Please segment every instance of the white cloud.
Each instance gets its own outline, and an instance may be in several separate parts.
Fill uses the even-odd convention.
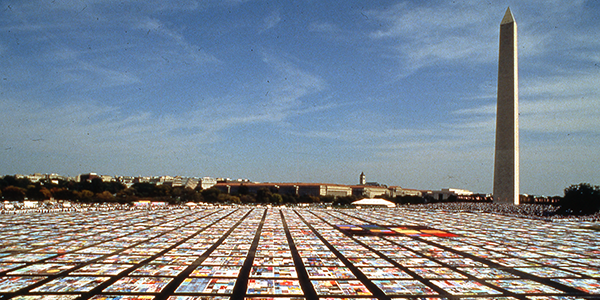
[[[309,31],[314,32],[324,33],[328,34],[332,34],[341,32],[341,28],[337,25],[333,23],[329,22],[311,22],[308,27]]]
[[[520,109],[522,129],[538,132],[589,132],[600,133],[600,108],[597,103],[600,99],[600,75],[591,68],[587,68],[591,71],[580,71],[550,76],[542,76],[520,85],[521,93]]]
[[[580,69],[569,72],[559,72],[555,75],[545,76],[539,76],[534,79],[526,78],[521,80],[519,97],[520,129],[524,132],[555,133],[566,132],[577,133],[600,133],[600,108],[597,103],[600,99],[600,76],[593,68],[588,66],[585,70]],[[456,110],[451,113],[466,119],[481,118],[487,118],[487,121],[466,122],[458,126],[459,128],[468,127],[479,127],[493,130],[496,106],[494,94],[493,103],[486,103]]]
[[[570,70],[563,73],[552,76],[540,76],[520,83],[520,95],[529,99],[534,99],[541,96],[550,96],[554,98],[573,97],[600,96],[600,85],[597,84],[600,82],[600,74],[593,68],[587,67],[587,71],[579,69]]]
[[[565,132],[578,133],[591,133],[600,134],[600,109],[597,104],[600,98],[590,99],[592,98],[574,98],[576,99],[548,100],[543,100],[523,103],[520,109],[521,113],[520,122],[521,129],[538,132],[555,133]]]
[[[263,23],[264,21],[264,26],[263,30],[268,30],[274,28],[281,20],[280,12],[277,10],[275,10],[268,16],[264,18]]]
[[[496,110],[496,105],[494,104],[492,105],[482,105],[469,108],[459,109],[452,112],[453,114],[464,115],[468,115],[495,114]]]
[[[83,102],[50,107],[27,101],[3,101],[1,105],[2,111],[1,117],[3,127],[12,129],[1,134],[4,145],[10,147],[16,151],[37,152],[52,154],[70,153],[79,157],[87,155],[98,155],[103,156],[109,153],[119,153],[133,159],[150,151],[157,155],[164,155],[174,152],[187,152],[187,147],[195,146],[211,141],[212,132],[193,132],[183,136],[171,133],[187,127],[185,122],[173,123],[171,118],[157,119],[154,115],[147,112],[140,112],[133,114],[126,114],[120,109],[99,104]]]
[[[394,44],[395,53],[390,53],[400,61],[402,70],[398,71],[401,76],[407,76],[422,68],[442,64],[465,64],[494,63],[497,59],[497,40],[500,20],[506,9],[505,3],[483,3],[479,1],[463,1],[459,3],[442,3],[438,5],[425,5],[408,2],[402,2],[386,9],[366,11],[366,14],[372,19],[384,25],[382,29],[372,31],[369,36],[377,43]],[[519,25],[519,34],[520,56],[524,58],[537,57],[557,50],[557,46],[567,49],[599,39],[596,33],[590,40],[590,33],[585,29],[579,29],[570,24],[582,13],[584,0],[566,4],[561,1],[520,2],[512,7]]]
[[[166,24],[157,19],[151,18],[145,18],[139,21],[135,28],[142,30],[147,35],[151,34],[159,36],[167,40],[160,45],[165,49],[159,50],[155,49],[154,53],[161,53],[161,57],[168,60],[170,62],[176,62],[188,64],[189,62],[199,65],[211,64],[220,62],[221,61],[214,56],[201,49],[202,47],[191,43],[180,33],[172,29]],[[155,48],[158,45],[154,44]]]
[[[301,99],[305,96],[319,92],[325,89],[327,86],[324,80],[318,76],[302,70],[290,62],[269,54],[263,54],[263,60],[273,71],[273,79],[269,79],[266,101],[260,104],[266,107],[273,113],[283,116],[288,116],[291,111],[297,112],[302,109]]]
[[[472,6],[444,5],[421,7],[404,2],[385,10],[375,10],[367,12],[370,17],[388,26],[383,29],[374,31],[369,35],[375,40],[391,40],[396,42],[397,55],[404,67],[403,75],[408,75],[421,68],[441,63],[467,59],[471,62],[489,61],[493,56],[494,50],[490,42],[495,37],[489,19],[492,9],[481,11]]]
[[[372,145],[373,140],[383,140],[409,138],[420,138],[424,136],[430,136],[435,133],[424,129],[390,129],[379,131],[368,129],[333,129],[331,130],[305,131],[292,133],[296,135],[305,137],[335,140],[359,144],[359,147],[363,147],[367,144],[371,144],[371,147],[379,147],[380,144]],[[386,148],[389,146],[381,146]]]
[[[17,100],[5,99],[0,102],[0,121],[3,128],[11,128],[0,133],[0,138],[6,146],[25,151],[44,151],[50,153],[75,153],[82,156],[88,153],[104,153],[117,152],[130,157],[141,155],[151,149],[155,155],[188,152],[200,145],[209,144],[219,141],[222,133],[228,129],[253,124],[278,124],[293,116],[334,107],[326,104],[312,107],[301,102],[303,97],[322,91],[327,86],[322,79],[298,68],[289,62],[272,56],[265,56],[265,63],[272,69],[274,79],[266,85],[270,88],[269,96],[259,101],[250,98],[254,93],[234,95],[208,101],[212,103],[221,103],[217,106],[199,107],[177,113],[166,113],[160,114],[142,110],[128,111],[118,106],[89,101],[64,101],[61,105],[47,106],[33,99]],[[32,143],[32,141],[42,138],[45,143]],[[95,69],[90,71],[111,73],[109,71]]]

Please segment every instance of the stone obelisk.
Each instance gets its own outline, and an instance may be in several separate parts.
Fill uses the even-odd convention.
[[[498,78],[496,126],[495,159],[493,197],[495,203],[519,204],[519,139],[518,116],[518,58],[517,35],[517,25],[509,7],[501,21],[500,30],[499,61]]]

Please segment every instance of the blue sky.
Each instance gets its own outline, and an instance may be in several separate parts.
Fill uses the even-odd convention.
[[[91,172],[112,175],[173,175],[245,178],[265,182],[318,182],[354,184],[363,171],[369,181],[418,189],[463,188],[482,193],[492,192],[499,23],[509,5],[519,27],[521,194],[558,195],[567,185],[584,182],[600,185],[600,5],[598,1],[311,1],[214,1],[33,0],[27,1],[0,1],[0,174],[58,173],[68,175]]]

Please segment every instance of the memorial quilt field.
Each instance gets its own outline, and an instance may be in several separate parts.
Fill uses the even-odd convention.
[[[276,300],[299,299],[430,299],[520,299],[543,300],[600,299],[600,232],[587,229],[577,222],[553,223],[492,214],[444,213],[442,218],[437,211],[395,208],[362,210],[358,209],[274,208],[243,206],[207,207],[151,210],[58,212],[0,216],[0,299],[45,300],[134,300],[271,299]]]

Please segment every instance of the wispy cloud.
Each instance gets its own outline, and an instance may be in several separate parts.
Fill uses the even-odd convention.
[[[311,138],[315,138],[354,143],[359,147],[363,147],[367,144],[372,144],[373,140],[406,137],[412,137],[423,134],[423,131],[417,130],[405,130],[399,129],[395,130],[377,131],[366,129],[361,130],[357,129],[331,129],[329,130],[311,130],[299,132],[293,132],[294,135]]]
[[[71,1],[62,1],[37,3],[46,9],[32,9],[35,3],[23,3],[15,5],[0,25],[14,34],[17,42],[6,46],[6,51],[13,53],[23,53],[25,48],[35,51],[36,68],[31,68],[28,78],[20,78],[25,83],[40,82],[38,86],[29,84],[31,89],[46,90],[69,87],[72,92],[81,93],[109,88],[130,86],[135,84],[155,82],[157,78],[169,79],[175,75],[205,69],[221,62],[216,56],[207,52],[201,45],[197,45],[167,22],[149,16],[147,9],[134,10],[126,17],[105,8],[123,5],[143,5],[118,1],[90,1],[85,2]],[[17,55],[13,57],[17,62],[22,55]],[[52,11],[52,14],[42,12]]]
[[[422,68],[436,65],[458,63],[464,64],[493,63],[497,58],[497,34],[500,18],[506,8],[503,4],[488,4],[484,10],[478,1],[465,1],[460,3],[444,3],[433,6],[402,2],[382,10],[373,10],[365,12],[369,17],[386,26],[371,32],[370,37],[376,41],[391,43],[395,52],[391,54],[396,56],[403,67],[399,72],[400,76],[406,76]],[[566,6],[562,1],[531,3],[521,7],[523,23],[519,33],[521,57],[529,57],[547,53],[551,48],[547,46],[560,39],[565,38],[565,28],[549,30],[550,24],[554,28],[554,22],[561,20],[566,21],[564,16],[574,16],[582,11],[583,1],[573,2]],[[544,7],[544,12],[539,14],[525,13],[527,7]],[[569,40],[576,40],[581,38],[577,35],[566,37]],[[566,26],[571,33],[572,27],[566,22],[560,25]],[[560,43],[568,47],[566,43]]]
[[[317,21],[309,23],[308,31],[315,32],[329,34],[333,34],[341,32],[341,28],[338,25],[331,22]]]
[[[276,11],[271,12],[271,14],[264,18],[263,23],[264,23],[263,27],[263,31],[265,31],[273,28],[282,21],[281,16],[279,10],[274,10]]]
[[[144,152],[144,148],[151,147],[156,153],[189,151],[189,149],[219,141],[222,132],[231,128],[256,124],[277,124],[297,115],[330,108],[334,106],[325,104],[314,108],[301,102],[303,97],[322,91],[327,86],[322,79],[298,68],[294,64],[273,56],[265,56],[264,62],[272,69],[273,77],[269,83],[269,95],[261,100],[247,99],[248,95],[232,95],[227,98],[215,99],[210,102],[223,104],[215,107],[200,107],[178,113],[166,113],[162,115],[141,109],[130,112],[118,106],[89,101],[82,101],[49,107],[33,99],[18,101],[6,99],[0,102],[0,120],[3,128],[13,127],[10,124],[21,124],[16,129],[0,133],[4,146],[31,151],[35,149],[53,152],[77,152],[82,156],[92,144],[96,151],[115,151],[134,155]],[[30,142],[41,137],[45,140],[44,149],[39,148],[41,143],[34,144]]]
[[[203,50],[201,46],[195,45],[187,40],[182,34],[172,29],[167,25],[157,19],[151,18],[145,18],[137,22],[136,27],[146,33],[146,35],[156,35],[167,40],[160,45],[163,45],[165,51],[153,51],[156,53],[161,53],[161,59],[166,59],[170,62],[178,62],[187,64],[192,63],[196,65],[204,65],[210,63],[220,63],[219,59]]]
[[[494,47],[491,46],[493,31],[488,21],[491,10],[481,11],[467,5],[458,5],[444,4],[437,6],[418,6],[404,1],[385,10],[376,10],[365,12],[369,17],[388,26],[372,32],[369,36],[376,40],[392,40],[396,42],[396,54],[403,65],[402,76],[410,74],[421,68],[442,63],[468,59],[472,61],[488,61],[492,56]]]
[[[534,99],[541,96],[550,96],[554,98],[575,97],[600,96],[600,87],[597,82],[600,82],[600,67],[596,67],[589,65],[584,68],[572,69],[561,74],[550,76],[540,76],[534,79],[529,79],[520,85],[520,92],[524,97]]]
[[[528,79],[525,83],[520,85],[520,98],[519,102],[520,122],[520,129],[525,132],[557,133],[562,132],[581,133],[585,132],[600,133],[600,111],[598,107],[598,99],[600,99],[600,86],[596,83],[600,81],[600,74],[589,71],[592,67],[587,67],[587,71],[581,70],[576,73],[567,73],[550,76],[541,76],[534,79]],[[483,124],[487,124],[487,128],[493,125],[496,109],[496,103],[491,104],[484,104],[456,110],[451,113],[461,116],[476,118],[488,118]],[[475,124],[467,123],[469,127]]]
[[[495,114],[496,110],[496,106],[495,104],[493,105],[484,105],[473,107],[461,109],[456,110],[452,112],[453,114],[464,115],[470,115],[491,114]]]
[[[520,109],[521,113],[520,122],[522,130],[546,133],[587,133],[600,134],[600,124],[598,121],[600,118],[600,111],[598,108],[598,97],[593,98],[584,97],[580,98],[576,98],[556,100],[544,100],[528,102],[523,103]]]
[[[62,84],[68,84],[79,83],[81,88],[85,90],[92,88],[103,88],[127,85],[141,82],[138,77],[130,73],[117,70],[113,68],[104,67],[95,62],[84,59],[68,49],[64,48],[55,52],[58,59],[55,64],[56,68],[61,70],[58,72]]]

